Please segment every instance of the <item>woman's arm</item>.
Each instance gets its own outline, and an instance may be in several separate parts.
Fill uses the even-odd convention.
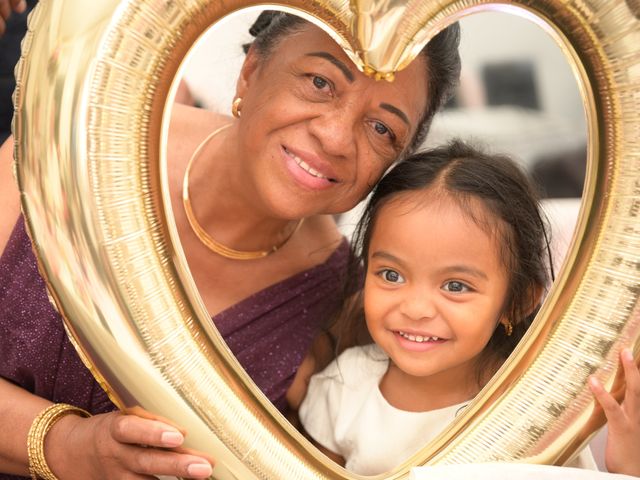
[[[211,472],[210,462],[202,455],[194,455],[168,450],[182,446],[184,436],[177,429],[160,422],[114,412],[87,418],[71,415],[64,416],[55,423],[45,438],[44,449],[45,457],[50,467],[60,480],[85,479],[111,479],[146,478],[150,475],[166,475],[197,478],[207,478]],[[32,394],[7,380],[0,378],[0,472],[28,476],[27,437],[33,421],[51,402]],[[4,251],[20,211],[19,191],[13,176],[13,142],[10,137],[0,149],[0,252]]]
[[[0,147],[0,254],[3,252],[20,213],[20,199],[18,187],[13,175],[13,140],[10,136]]]
[[[151,475],[163,475],[196,478],[208,478],[211,474],[211,464],[204,457],[168,450],[180,446],[185,438],[178,430],[161,422],[113,412],[84,418],[74,415],[67,415],[55,423],[45,438],[44,453],[50,468],[60,480],[88,479],[95,480],[146,478]],[[33,395],[5,380],[0,379],[0,423],[3,431],[0,437],[0,472],[28,476],[27,436],[32,423],[36,416],[52,403]]]

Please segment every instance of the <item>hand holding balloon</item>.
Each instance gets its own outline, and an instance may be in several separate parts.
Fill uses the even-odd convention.
[[[608,422],[608,434],[605,452],[605,460],[607,468],[610,472],[621,473],[640,477],[640,458],[637,450],[640,443],[640,370],[634,361],[631,349],[624,349],[620,355],[624,376],[625,384],[624,400],[620,403],[608,392],[604,389],[601,383],[593,376],[590,380],[590,387],[597,401],[604,411]]]
[[[140,479],[155,475],[163,475],[194,478],[208,478],[212,473],[211,460],[178,449],[184,441],[184,435],[173,427],[161,422],[115,412],[90,417],[86,419],[73,415],[66,416],[58,422],[48,435],[47,444],[51,450],[45,454],[51,469],[62,479],[80,478],[97,480],[118,478],[123,479]]]
[[[0,0],[0,36],[4,34],[6,29],[6,23],[8,19],[11,15],[12,11],[18,13],[22,13],[27,9],[26,0]]]

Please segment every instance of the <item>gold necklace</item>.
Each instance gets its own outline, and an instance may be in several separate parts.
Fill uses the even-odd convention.
[[[188,162],[183,179],[182,198],[187,219],[194,233],[203,244],[213,252],[226,258],[238,260],[251,260],[265,257],[275,252],[284,246],[298,230],[302,224],[304,219],[301,219],[289,235],[279,244],[272,247],[268,250],[260,251],[242,251],[231,248],[220,243],[211,237],[198,222],[192,209],[189,191],[189,183],[190,171],[193,163],[205,145],[216,135],[231,126],[231,122],[218,128],[206,137],[197,147]]]

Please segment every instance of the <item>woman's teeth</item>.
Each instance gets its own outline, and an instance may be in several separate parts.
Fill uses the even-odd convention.
[[[329,178],[317,171],[311,167],[305,162],[294,154],[289,151],[285,149],[286,152],[297,164],[299,166],[308,173],[313,176],[319,178],[330,180]]]
[[[401,331],[397,333],[402,337],[413,342],[420,343],[426,342],[429,341],[436,341],[440,340],[440,338],[435,336],[430,336],[432,337],[427,336],[415,335],[408,334]]]

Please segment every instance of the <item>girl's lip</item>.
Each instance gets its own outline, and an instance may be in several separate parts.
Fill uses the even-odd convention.
[[[401,347],[407,350],[417,352],[424,352],[436,348],[446,342],[448,339],[429,334],[417,334],[409,333],[405,331],[395,330],[393,333],[398,342]]]
[[[337,182],[335,175],[330,167],[318,159],[315,155],[300,151],[295,151],[282,145],[282,150],[287,167],[297,180],[306,186],[313,189],[323,189],[328,187]]]

